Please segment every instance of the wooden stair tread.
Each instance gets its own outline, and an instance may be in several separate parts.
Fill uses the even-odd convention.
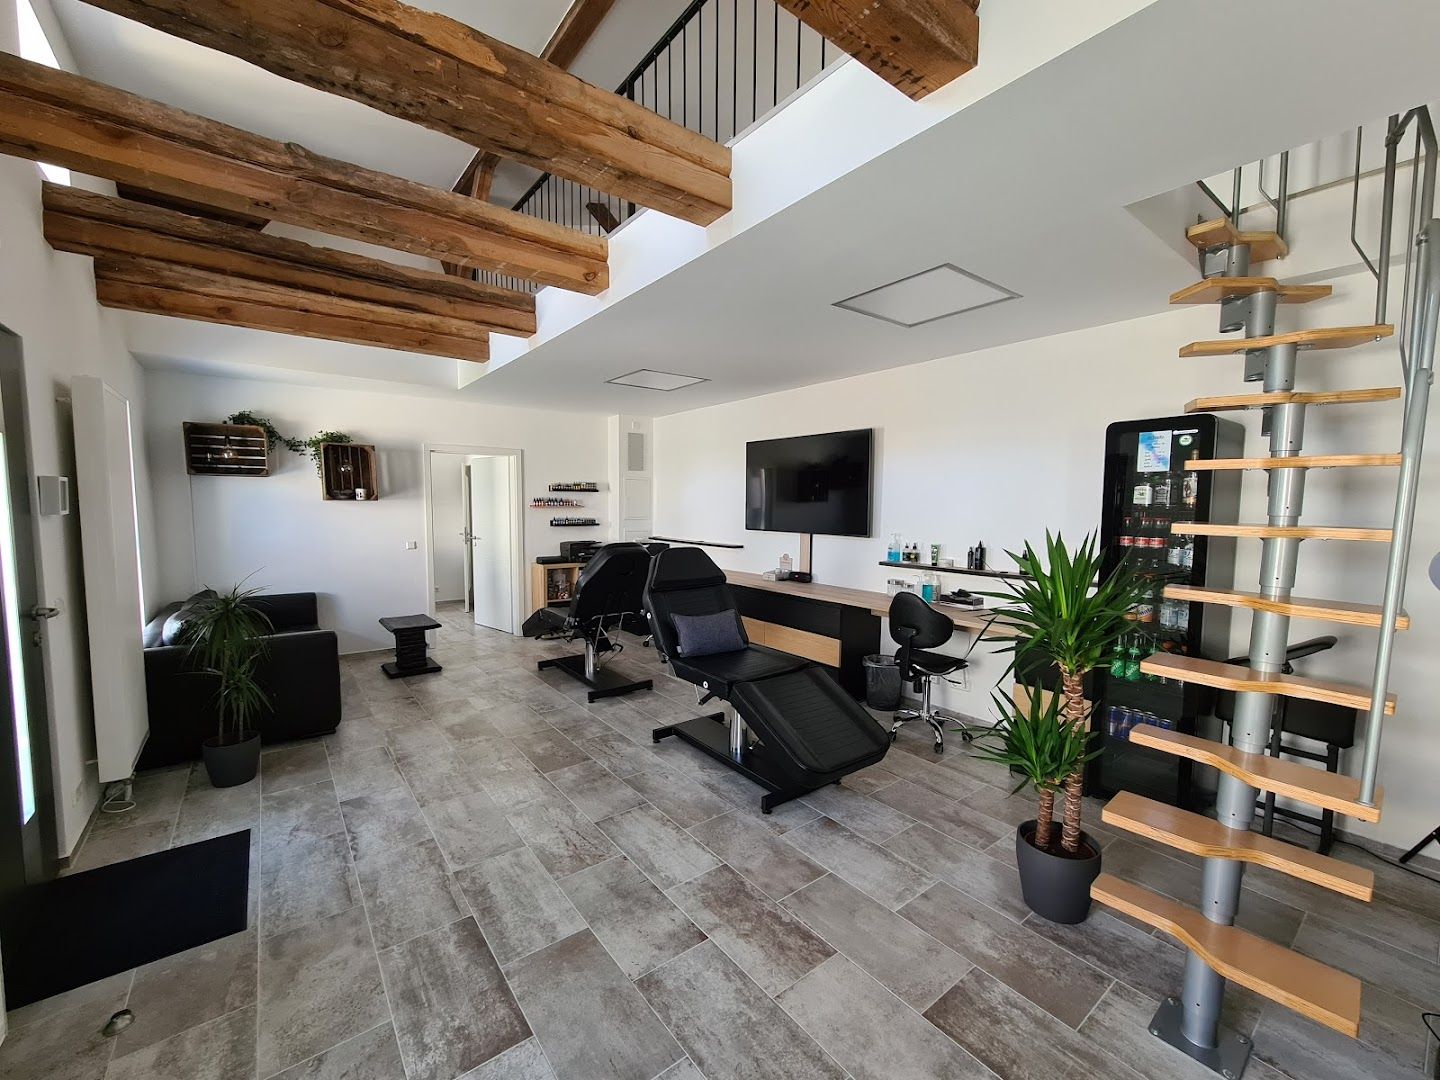
[[[1402,459],[1401,454],[1351,454],[1347,455],[1300,455],[1288,457],[1269,457],[1222,459],[1197,459],[1185,461],[1184,468],[1188,471],[1254,470],[1283,469],[1385,467],[1400,466]]]
[[[1250,264],[1254,265],[1288,255],[1288,246],[1274,231],[1238,231],[1227,218],[1220,218],[1194,225],[1186,229],[1186,239],[1199,250],[1204,250],[1244,243],[1250,246]]]
[[[1184,410],[1188,413],[1228,411],[1261,408],[1287,404],[1321,405],[1367,403],[1399,399],[1403,392],[1399,386],[1356,390],[1312,392],[1283,391],[1197,398],[1189,402]]]
[[[1102,822],[1201,857],[1226,858],[1257,864],[1368,903],[1374,897],[1374,873],[1368,870],[1255,832],[1232,830],[1215,820],[1126,791],[1116,795],[1102,810]]]
[[[1229,299],[1267,292],[1275,292],[1279,303],[1293,304],[1306,303],[1331,296],[1333,289],[1328,285],[1282,285],[1271,277],[1232,277],[1216,276],[1199,281],[1172,294],[1169,302],[1174,305],[1219,303]]]
[[[1183,358],[1232,355],[1287,344],[1294,344],[1300,349],[1335,349],[1352,347],[1393,335],[1394,326],[1386,324],[1311,329],[1251,338],[1241,337],[1193,342],[1181,348],[1178,355]]]
[[[1276,526],[1257,524],[1227,524],[1192,522],[1174,522],[1171,526],[1172,533],[1179,535],[1273,539],[1309,539],[1378,542],[1391,542],[1393,530],[1387,529],[1331,526]]]
[[[1128,733],[1131,742],[1213,767],[1254,787],[1371,823],[1380,821],[1382,789],[1376,788],[1376,803],[1373,807],[1359,802],[1359,782],[1351,777],[1264,754],[1251,754],[1221,743],[1149,725],[1137,725]]]
[[[1238,692],[1270,693],[1286,697],[1323,702],[1358,710],[1368,710],[1371,699],[1367,688],[1353,684],[1321,680],[1275,672],[1267,672],[1197,657],[1176,655],[1162,652],[1153,654],[1141,662],[1142,672],[1186,682]],[[1396,700],[1394,694],[1387,694],[1384,714],[1394,715]]]
[[[1091,886],[1092,898],[1180,940],[1220,975],[1288,1008],[1352,1038],[1359,1034],[1362,983],[1355,977],[1241,929],[1208,921],[1199,911],[1103,872]]]
[[[1379,605],[1296,597],[1280,600],[1265,597],[1259,593],[1186,585],[1167,585],[1164,590],[1164,598],[1248,609],[1295,617],[1321,619],[1350,625],[1377,628],[1381,625],[1383,612]],[[1396,617],[1395,630],[1407,630],[1410,626],[1410,617],[1402,613]]]

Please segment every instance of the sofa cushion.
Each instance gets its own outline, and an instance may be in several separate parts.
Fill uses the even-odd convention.
[[[142,639],[144,648],[154,648],[163,645],[163,633],[167,620],[182,608],[183,602],[176,601],[163,607],[146,623]]]
[[[184,624],[191,616],[198,601],[215,597],[215,591],[206,589],[196,593],[189,598],[173,613],[165,620],[161,640],[162,645],[170,646],[183,644]]]
[[[738,612],[732,608],[708,614],[689,615],[676,613],[672,617],[677,639],[677,651],[681,657],[691,658],[710,656],[744,649],[746,645]]]

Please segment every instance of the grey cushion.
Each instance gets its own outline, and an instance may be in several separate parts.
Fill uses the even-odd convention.
[[[162,644],[169,646],[183,644],[184,625],[190,616],[197,601],[215,597],[215,590],[202,590],[189,598],[173,613],[165,621],[161,637]]]
[[[737,651],[747,647],[737,610],[729,609],[709,614],[695,615],[676,614],[672,616],[678,641],[677,646],[680,656],[689,658],[708,656]]]
[[[163,635],[165,624],[170,617],[180,610],[183,604],[177,601],[167,605],[158,611],[145,626],[142,640],[144,648],[154,648],[163,644]]]

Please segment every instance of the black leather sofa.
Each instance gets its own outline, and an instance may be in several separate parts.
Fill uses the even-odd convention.
[[[257,678],[270,700],[270,709],[256,723],[265,744],[333,733],[342,719],[338,643],[336,632],[319,628],[316,593],[258,594],[250,603],[269,618],[274,632],[267,637],[267,650],[257,669]],[[150,733],[136,768],[151,768],[200,759],[203,740],[217,734],[218,722],[213,703],[214,679],[190,670],[184,645],[177,645],[185,601],[167,605],[148,622],[144,634],[144,656]]]

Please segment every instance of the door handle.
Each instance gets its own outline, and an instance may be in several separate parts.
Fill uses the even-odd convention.
[[[61,612],[59,608],[55,607],[40,605],[36,605],[26,612],[27,616],[38,621],[52,619],[59,616]]]

